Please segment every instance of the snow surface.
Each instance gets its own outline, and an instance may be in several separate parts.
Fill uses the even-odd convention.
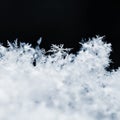
[[[0,44],[0,120],[120,120],[120,96],[119,92],[120,88],[120,68],[116,71],[114,70],[111,72],[106,71],[106,67],[108,67],[111,61],[109,57],[111,50],[111,44],[106,43],[102,41],[102,37],[95,37],[88,41],[80,43],[83,46],[77,54],[78,55],[69,54],[70,49],[65,49],[63,45],[52,45],[51,50],[47,51],[39,48],[39,44],[41,43],[41,38],[38,42],[38,46],[34,49],[29,44],[21,43],[18,48],[17,41],[13,43],[8,43],[9,47],[5,47]],[[36,62],[36,66],[33,66],[33,62]],[[52,53],[49,55],[44,55],[47,53]]]

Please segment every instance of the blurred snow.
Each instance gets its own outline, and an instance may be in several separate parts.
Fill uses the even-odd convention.
[[[111,61],[109,57],[111,50],[111,44],[106,43],[102,41],[102,37],[96,37],[86,42],[82,42],[82,47],[79,52],[75,55],[69,53],[70,49],[65,49],[63,45],[52,45],[51,50],[47,51],[39,48],[39,44],[41,43],[41,37],[38,41],[38,45],[35,49],[31,47],[31,45],[23,43],[20,43],[20,46],[17,45],[17,40],[13,43],[8,42],[9,47],[5,47],[0,44],[0,120],[120,120],[120,97],[119,93],[120,87],[120,69],[110,72],[106,71],[106,67],[108,67]],[[37,66],[33,66],[33,62],[35,62]],[[51,54],[45,55],[46,52]]]

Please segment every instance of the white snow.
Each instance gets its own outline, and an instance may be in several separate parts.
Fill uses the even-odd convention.
[[[39,43],[40,45],[42,39],[38,40],[38,45],[36,49],[32,48],[29,44],[21,43],[19,48],[16,41],[13,43],[8,42],[9,47],[5,47],[0,44],[0,120],[120,120],[120,96],[119,92],[120,88],[120,68],[116,71],[109,72],[104,68],[108,67],[111,61],[109,57],[111,50],[111,44],[106,43],[102,41],[102,37],[96,37],[86,42],[81,43],[82,47],[77,55],[69,54],[70,49],[65,49],[63,45],[52,45],[51,50],[47,51],[54,54],[49,55],[45,55],[45,50],[39,48]],[[33,66],[33,61],[36,61],[36,66]]]

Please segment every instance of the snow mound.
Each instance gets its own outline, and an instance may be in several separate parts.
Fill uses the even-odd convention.
[[[109,57],[111,50],[111,44],[106,43],[102,41],[102,37],[96,37],[86,42],[82,42],[82,47],[79,52],[75,55],[69,53],[70,49],[65,49],[63,45],[52,45],[50,51],[45,51],[44,49],[40,49],[39,45],[42,39],[38,40],[38,44],[35,49],[31,47],[31,45],[23,43],[18,44],[18,42],[10,43],[8,42],[9,47],[5,47],[0,44],[0,120],[120,120],[120,96],[119,92],[120,88],[120,69],[110,72],[106,71],[106,67],[108,67],[111,61]]]

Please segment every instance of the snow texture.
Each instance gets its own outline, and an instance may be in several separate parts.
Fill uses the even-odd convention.
[[[70,49],[65,49],[63,45],[52,45],[50,51],[45,51],[44,49],[40,49],[41,38],[38,40],[36,48],[32,48],[30,44],[23,43],[18,44],[17,40],[13,43],[8,42],[9,47],[4,47],[1,43],[0,48],[0,120],[120,120],[120,96],[119,92],[120,88],[120,69],[111,71],[113,72],[106,71],[106,67],[108,67],[111,61],[109,57],[111,50],[111,45],[103,41],[103,37],[96,37],[84,42],[80,43],[82,46],[77,54],[78,55],[71,54],[69,53]],[[35,66],[32,64],[35,63]]]

